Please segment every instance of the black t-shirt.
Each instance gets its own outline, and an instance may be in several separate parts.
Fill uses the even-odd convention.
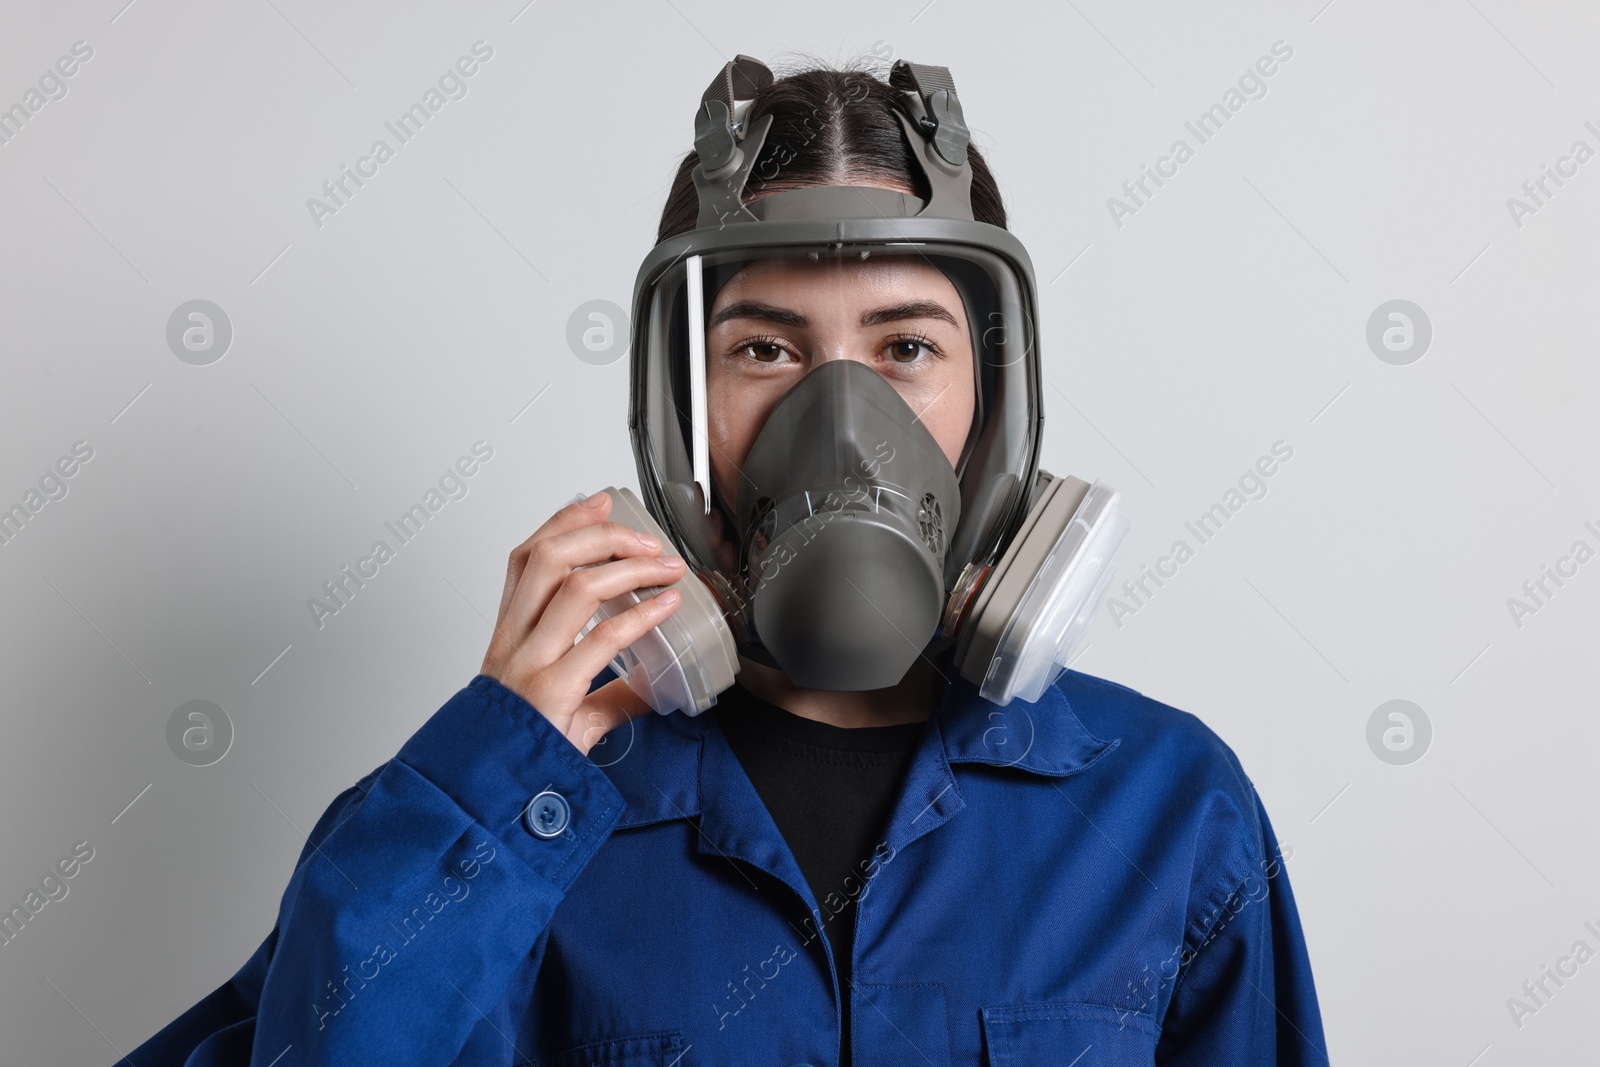
[[[885,726],[846,728],[808,719],[762,700],[736,684],[721,695],[712,711],[728,742],[793,854],[821,910],[822,930],[834,952],[843,1006],[843,1066],[849,1067],[851,978],[856,896],[861,892],[874,850],[884,854],[883,835],[913,754],[927,724],[922,722]]]

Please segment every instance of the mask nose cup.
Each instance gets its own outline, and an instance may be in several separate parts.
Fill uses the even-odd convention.
[[[747,556],[753,636],[796,686],[842,691],[873,690],[898,684],[936,634],[945,598],[943,570],[950,528],[960,520],[960,488],[947,456],[894,386],[862,362],[826,361],[797,382],[770,412],[744,463],[739,511]]]

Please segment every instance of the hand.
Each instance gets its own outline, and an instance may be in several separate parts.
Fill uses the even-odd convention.
[[[682,598],[670,588],[607,619],[574,644],[579,633],[605,600],[642,587],[668,585],[683,577],[686,565],[680,556],[663,556],[659,540],[608,520],[612,499],[602,492],[561,509],[510,554],[499,616],[480,672],[522,696],[585,755],[611,729],[652,709],[619,678],[588,694],[593,679],[621,651],[673,613]]]

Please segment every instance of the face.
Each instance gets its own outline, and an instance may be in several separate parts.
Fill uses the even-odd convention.
[[[957,291],[940,270],[913,256],[813,261],[800,256],[758,260],[743,268],[718,292],[707,324],[707,396],[709,448],[713,480],[724,501],[736,502],[740,471],[771,410],[805,374],[828,360],[851,359],[866,364],[894,386],[955,467],[967,438],[976,405],[974,359],[966,311]]]

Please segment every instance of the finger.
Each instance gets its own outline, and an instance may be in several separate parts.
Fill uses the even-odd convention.
[[[504,620],[507,631],[524,636],[538,620],[557,590],[575,568],[616,559],[659,555],[663,549],[660,541],[620,523],[605,522],[542,538],[529,547],[525,568],[506,610]]]
[[[525,645],[534,659],[542,663],[553,661],[572,647],[583,627],[606,600],[643,587],[671,585],[683,576],[686,567],[680,556],[629,558],[574,570],[563,580],[534,624]]]
[[[682,598],[676,590],[668,589],[602,622],[560,658],[546,673],[566,684],[578,686],[580,693],[624,649],[642,637],[676,610]]]
[[[611,501],[608,494],[601,492],[582,500],[572,502],[556,512],[510,553],[505,583],[498,617],[503,618],[526,566],[528,553],[534,543],[542,538],[566,532],[604,521],[610,513]]]

